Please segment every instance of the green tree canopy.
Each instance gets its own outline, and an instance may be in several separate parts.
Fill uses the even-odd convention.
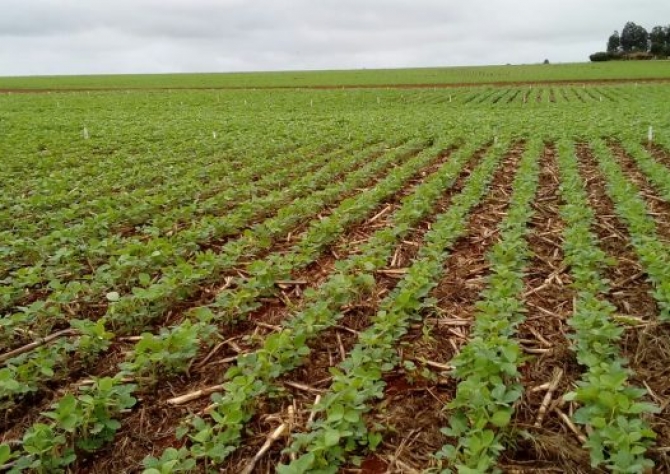
[[[650,52],[655,55],[664,54],[666,47],[666,28],[659,26],[655,26],[651,31],[649,35],[650,47]]]
[[[619,31],[614,31],[609,37],[607,43],[607,50],[595,53],[589,56],[592,61],[605,61],[621,59],[646,59],[670,57],[670,25],[664,26],[656,25],[649,32],[643,27],[633,22],[627,22],[620,34]]]
[[[618,31],[614,31],[614,33],[609,37],[607,45],[607,52],[611,53],[615,53],[619,51],[621,44],[621,39],[619,34]]]
[[[627,22],[621,34],[621,47],[624,52],[646,52],[648,49],[649,34],[645,28],[632,22]]]

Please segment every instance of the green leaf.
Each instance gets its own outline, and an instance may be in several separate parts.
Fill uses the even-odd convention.
[[[331,447],[335,446],[339,443],[340,439],[340,433],[336,430],[331,429],[327,429],[324,434],[324,442],[326,447]]]
[[[373,432],[368,434],[368,446],[370,450],[374,451],[378,447],[381,442],[383,438],[381,433],[377,432]]]
[[[5,444],[0,444],[0,465],[3,465],[7,463],[11,458],[11,450],[9,446]]]
[[[501,428],[507,426],[511,420],[512,410],[500,410],[495,412],[491,418],[491,422],[497,427]]]
[[[314,453],[308,453],[293,461],[289,466],[283,465],[277,466],[277,474],[302,474],[307,473],[309,469],[313,467],[315,459]]]

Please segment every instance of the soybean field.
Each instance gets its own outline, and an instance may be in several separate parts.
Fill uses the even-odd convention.
[[[462,87],[61,91],[0,94],[0,408],[0,471],[11,473],[358,473],[631,473],[670,472],[670,107],[670,85],[662,83],[511,84]]]

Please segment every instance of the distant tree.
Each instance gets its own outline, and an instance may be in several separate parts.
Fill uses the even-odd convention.
[[[547,65],[551,63],[550,62],[548,59],[545,59],[543,62],[543,64]]]
[[[612,59],[611,53],[605,52],[598,52],[590,55],[589,57],[591,62],[601,62],[608,61]]]
[[[621,46],[621,39],[619,34],[618,31],[614,31],[614,33],[609,37],[607,45],[607,52],[610,53],[614,53],[618,52]]]
[[[650,48],[650,52],[655,55],[661,55],[665,54],[666,48],[666,28],[659,26],[655,26],[651,31],[649,35]]]
[[[593,53],[590,57],[591,61],[626,60],[645,60],[657,58],[670,58],[670,25],[664,26],[654,26],[650,33],[643,27],[633,22],[627,22],[621,32],[615,31],[609,37],[607,43],[607,51]]]
[[[632,22],[627,22],[621,34],[621,46],[623,51],[627,53],[634,52],[644,52],[648,51],[648,46],[649,34],[645,28]]]

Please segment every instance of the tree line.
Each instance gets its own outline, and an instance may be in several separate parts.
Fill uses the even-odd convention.
[[[623,59],[642,59],[665,58],[670,56],[670,25],[666,26],[655,26],[649,31],[633,22],[627,22],[620,34],[617,30],[610,36],[607,42],[607,50],[595,53],[590,56],[591,61],[603,61]]]

